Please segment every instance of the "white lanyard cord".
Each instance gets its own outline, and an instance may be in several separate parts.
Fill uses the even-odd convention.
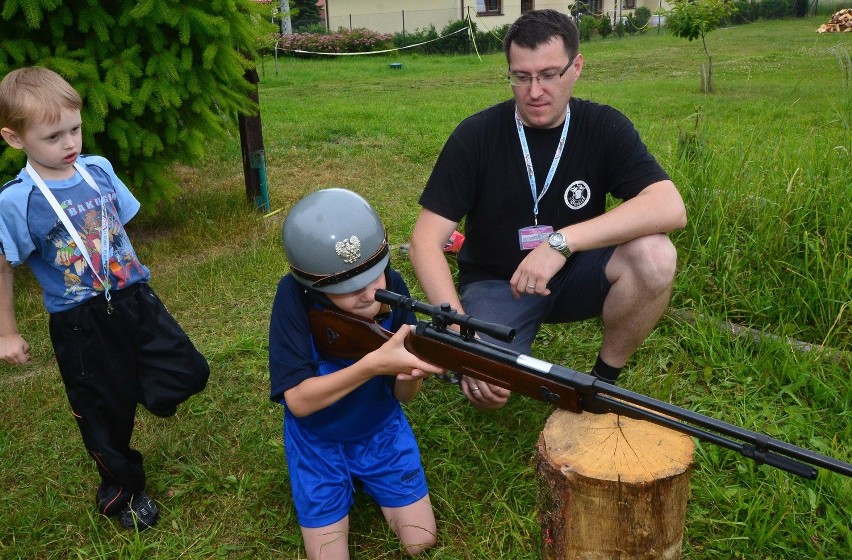
[[[515,121],[529,182],[533,200],[533,209],[535,225],[539,224],[537,221],[539,210],[539,201],[544,197],[550,186],[561,158],[566,142],[570,119],[570,105],[566,109],[566,116],[562,127],[560,139],[544,184],[541,194],[538,194],[536,180],[530,153],[524,130],[524,126],[516,106],[515,111]]]
[[[105,299],[109,304],[111,297],[109,290],[110,286],[108,281],[110,253],[109,238],[109,225],[105,205],[105,201],[100,189],[86,169],[76,161],[74,166],[89,186],[98,193],[100,198],[101,216],[101,248],[102,266],[104,277],[99,274],[93,263],[89,252],[81,237],[56,198],[40,176],[28,162],[26,166],[26,170],[54,211],[70,235],[82,254],[90,269],[103,286]]]

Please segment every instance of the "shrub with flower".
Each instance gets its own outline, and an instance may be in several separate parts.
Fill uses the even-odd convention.
[[[296,55],[295,50],[322,53],[338,53],[367,52],[392,48],[392,35],[380,33],[366,29],[361,28],[351,30],[341,29],[336,32],[327,34],[307,33],[298,33],[290,35],[277,35],[277,48],[288,54]]]

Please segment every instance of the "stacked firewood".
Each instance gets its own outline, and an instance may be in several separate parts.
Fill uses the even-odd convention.
[[[828,32],[852,32],[852,8],[846,8],[835,13],[831,18],[828,23],[820,25],[817,32],[821,33]]]

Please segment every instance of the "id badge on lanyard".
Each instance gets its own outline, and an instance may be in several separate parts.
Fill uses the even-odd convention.
[[[570,106],[568,106],[559,141],[541,193],[538,192],[534,170],[523,124],[516,107],[515,112],[515,121],[533,200],[534,225],[518,229],[519,248],[523,251],[534,249],[544,241],[554,230],[551,225],[538,225],[539,203],[550,187],[565,147],[570,120]]]
[[[522,251],[535,249],[539,245],[546,240],[550,233],[554,231],[552,226],[548,225],[535,225],[521,228],[520,227],[518,234],[520,247]]]

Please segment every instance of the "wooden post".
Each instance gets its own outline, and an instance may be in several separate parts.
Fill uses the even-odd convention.
[[[258,108],[258,114],[254,116],[238,115],[238,125],[241,142],[241,149],[247,198],[255,204],[256,209],[265,212],[270,212],[270,204],[267,184],[265,158],[259,103],[258,88],[259,78],[255,68],[245,71],[244,78],[254,85],[254,89],[250,95],[250,99]]]
[[[671,560],[680,558],[694,447],[691,437],[651,423],[612,414],[576,414],[558,409],[549,418],[538,440],[536,458],[539,515],[542,527],[542,559],[547,560]]]

